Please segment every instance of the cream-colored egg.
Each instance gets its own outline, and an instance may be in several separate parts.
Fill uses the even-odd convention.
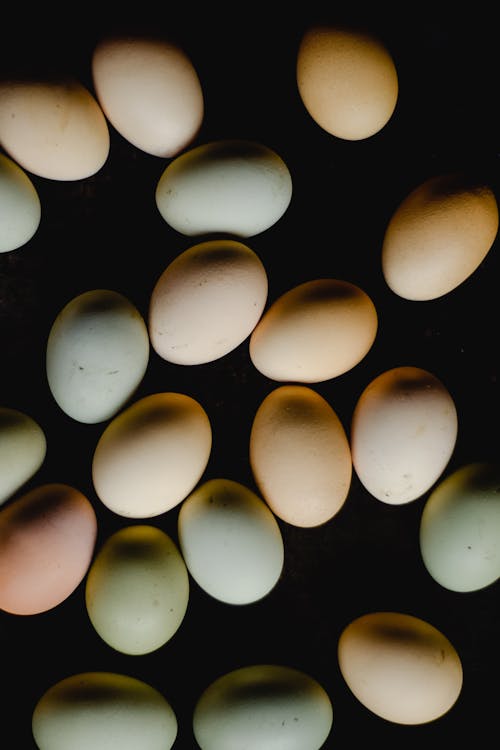
[[[433,300],[451,292],[470,277],[484,260],[496,239],[499,223],[499,215],[496,197],[491,187],[460,174],[449,174],[431,178],[416,187],[397,207],[387,224],[382,247],[382,267],[385,280],[392,291],[403,298],[415,301]]]
[[[338,26],[320,26],[309,28],[302,36],[297,55],[296,74],[299,94],[306,109],[314,121],[327,132],[339,138],[355,141],[368,138],[380,131],[390,120],[397,104],[399,87],[397,71],[391,54],[383,41],[372,34],[357,29]]]
[[[351,448],[353,464],[356,474],[370,494],[384,503],[396,505],[407,503],[421,497],[441,476],[451,457],[456,443],[458,427],[457,412],[452,398],[445,386],[435,375],[417,367],[404,366],[385,371],[368,384],[356,403],[351,423]]]
[[[0,154],[0,253],[9,252],[25,245],[37,232],[41,218],[41,205],[38,193],[32,181],[21,167],[4,154]]]
[[[332,279],[320,279],[305,282],[289,290],[275,300],[262,316],[250,337],[249,348],[250,357],[256,369],[272,380],[311,383],[323,381],[339,376],[352,369],[366,356],[373,344],[377,333],[378,319],[375,307],[370,297],[359,287],[347,281]]]
[[[0,143],[10,157],[27,171],[44,178],[65,181],[84,179],[98,172],[106,162],[109,153],[110,143],[108,127],[103,112],[91,92],[77,80],[70,79],[62,82],[25,80],[17,81],[5,81],[0,84]]]
[[[32,717],[32,734],[39,750],[109,750],[116,748],[123,750],[169,750],[174,744],[178,731],[177,719],[172,707],[163,694],[149,684],[131,676],[107,672],[87,672],[72,675],[61,680],[49,688],[36,703]]]
[[[335,411],[323,397],[307,386],[284,385],[268,393],[258,408],[252,424],[250,436],[250,461],[253,474],[262,495],[275,515],[291,525],[302,527],[311,527],[326,523],[338,513],[348,496],[352,474],[352,463],[349,443],[343,426]]]
[[[0,406],[0,505],[8,499],[34,475],[42,465],[45,459],[47,448],[47,443],[44,431],[36,421],[28,415],[15,409]]]
[[[460,656],[447,637],[432,625],[415,616],[396,612],[374,612],[355,619],[342,632],[338,642],[338,657],[341,673],[352,693],[364,706],[379,717],[398,724],[411,725],[423,724],[438,719],[450,710],[458,699],[462,689],[463,673]]]
[[[50,330],[46,348],[46,370],[50,391],[61,409],[72,418],[82,423],[96,423],[112,418],[133,395],[145,374],[149,358],[149,337],[146,324],[138,310],[129,299],[114,290],[96,289],[79,295],[66,304],[58,314]]]
[[[333,711],[330,699],[324,688],[311,676],[293,668],[270,664],[243,667],[223,675],[207,687],[196,703],[193,715],[193,727],[195,738],[201,750],[275,750],[282,748],[288,750],[320,750],[331,732],[333,721]]]
[[[242,140],[221,140],[200,145],[176,157],[166,168],[158,181],[155,196],[158,209],[164,220],[174,229],[184,235],[192,236],[213,233],[224,233],[244,237],[256,235],[270,228],[284,215],[290,203],[292,195],[292,180],[287,165],[277,153],[263,144]]]
[[[190,396],[181,393],[163,392],[146,396],[129,406],[112,420],[101,435],[95,448],[92,465],[92,476],[95,490],[102,503],[118,515],[134,518],[144,518],[156,516],[166,512],[186,498],[201,478],[209,460],[212,441],[212,433],[209,418],[200,403]]]
[[[175,156],[193,140],[201,125],[204,112],[204,101],[199,77],[188,55],[177,45],[159,37],[123,36],[102,38],[92,53],[92,75],[97,98],[108,120],[125,139],[144,152],[160,157],[169,158]]]
[[[151,295],[149,313],[149,332],[152,346],[163,359],[177,364],[194,365],[213,361],[232,351],[250,335],[262,314],[267,298],[268,283],[265,268],[256,253],[244,244],[231,240],[215,240],[201,243],[191,247],[176,257],[167,267],[157,281]]]
[[[178,518],[178,529],[181,551],[189,571],[200,587],[214,598],[230,604],[247,604],[261,599],[273,589],[280,578],[284,561],[284,547],[279,525],[266,504],[252,491],[240,483],[226,479],[211,479],[195,489],[181,506]]]

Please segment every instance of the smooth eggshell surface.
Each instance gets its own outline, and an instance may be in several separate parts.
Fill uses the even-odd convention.
[[[9,252],[25,245],[35,234],[39,226],[41,218],[41,205],[37,190],[28,176],[20,166],[3,154],[0,154],[0,253]]]
[[[265,503],[252,491],[238,482],[226,479],[212,479],[197,488],[181,505],[178,520],[179,543],[188,570],[202,589],[215,598],[230,604],[247,604],[261,599],[273,589],[281,575],[284,559],[283,541],[277,521]]]
[[[70,596],[84,578],[90,566],[97,535],[97,522],[94,510],[90,502],[78,489],[62,484],[45,484],[32,490],[0,510],[0,608],[13,614],[32,615],[52,609]]]
[[[419,185],[401,202],[392,215],[386,228],[382,248],[382,268],[385,279],[390,289],[400,297],[414,301],[433,300],[451,292],[470,277],[484,260],[496,239],[499,222],[498,206],[494,192],[488,185],[476,182],[462,175],[452,174],[432,178]]]
[[[333,711],[330,699],[322,686],[312,677],[298,670],[288,667],[264,664],[239,668],[220,677],[208,686],[197,701],[193,715],[193,728],[196,740],[201,750],[275,750],[282,748],[288,750],[320,750],[330,733],[333,721]]]
[[[32,714],[32,731],[38,750],[109,750],[116,748],[123,750],[171,750],[176,738],[178,729],[176,716],[170,704],[162,694],[150,685],[133,677],[120,674],[104,672],[89,672],[72,675],[51,686],[38,701]]]
[[[207,415],[202,406],[193,398],[185,394],[165,392],[149,395],[134,403],[114,418],[103,432],[95,448],[92,465],[92,474],[95,490],[103,504],[118,515],[134,518],[145,518],[160,515],[177,505],[192,491],[204,472],[210,456],[212,440],[211,426]]]
[[[353,465],[357,475],[370,494],[384,503],[396,505],[407,503],[423,495],[439,479],[451,458],[456,442],[458,426],[456,409],[452,398],[442,382],[434,375],[420,368],[407,366],[394,368],[379,375],[364,390],[356,403],[351,424],[351,448]]]
[[[242,140],[222,140],[200,145],[176,157],[166,168],[158,181],[155,196],[158,209],[164,220],[174,229],[184,235],[192,236],[213,233],[231,234],[240,237],[249,237],[267,230],[279,220],[288,208],[292,195],[292,182],[290,172],[281,157],[263,144]]]
[[[204,111],[203,95],[198,75],[187,54],[177,45],[160,38],[134,37],[122,37],[101,39],[92,53],[92,75],[97,98],[108,120],[123,137],[137,148],[149,154],[164,158],[173,158],[193,140],[201,125]]]
[[[37,472],[45,460],[47,445],[45,433],[36,421],[29,416],[15,409],[0,406],[0,505],[9,498]]]
[[[302,527],[313,527],[327,522],[339,512],[348,495],[352,474],[352,463],[349,443],[342,423],[330,404],[319,394],[308,386],[279,386],[266,396],[257,410],[251,428],[249,449],[252,472],[262,495],[275,515],[291,525]]]
[[[267,298],[268,285],[266,272],[262,263],[254,251],[242,243],[230,240],[219,240],[200,243],[181,253],[167,267],[158,279],[151,295],[149,313],[149,330],[152,346],[163,359],[177,364],[194,365],[213,361],[232,351],[250,335],[262,314]]]
[[[395,612],[376,612],[364,615],[351,622],[342,632],[338,642],[338,657],[341,673],[352,693],[364,706],[379,717],[398,724],[413,725],[422,724],[438,719],[450,710],[457,700],[461,692],[463,680],[462,664],[458,653],[448,639],[432,625],[414,616]]]
[[[305,282],[289,290],[275,300],[262,316],[250,337],[249,348],[250,357],[256,369],[272,380],[311,383],[324,381],[343,374],[357,365],[367,354],[375,340],[378,323],[377,313],[371,298],[359,287],[346,281],[331,279],[319,279]]]

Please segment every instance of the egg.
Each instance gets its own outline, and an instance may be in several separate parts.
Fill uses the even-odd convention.
[[[413,189],[396,208],[387,224],[383,239],[381,257],[384,278],[390,290],[402,298],[414,301],[434,300],[450,293],[463,283],[477,270],[488,254],[497,236],[499,221],[498,205],[495,194],[489,185],[463,174],[454,173],[431,177]]]
[[[359,617],[348,624],[342,632],[338,641],[338,662],[343,677],[351,692],[362,705],[378,717],[394,723],[406,725],[418,725],[437,720],[449,711],[456,703],[462,690],[463,674],[461,659],[455,648],[446,636],[431,624],[415,616],[397,612],[373,612]]]
[[[96,289],[81,294],[69,301],[57,315],[50,330],[46,347],[46,371],[49,388],[56,402],[66,414],[77,421],[85,423],[98,423],[109,419],[115,415],[133,395],[145,374],[148,364],[150,343],[146,324],[137,308],[128,298],[114,290]]]
[[[163,694],[146,682],[127,675],[111,672],[85,672],[71,675],[50,686],[37,702],[32,714],[32,733],[38,750],[107,750],[114,747],[123,750],[169,750],[173,747],[178,731],[178,722],[172,707]]]
[[[318,279],[304,282],[290,289],[272,302],[252,332],[249,343],[249,352],[252,363],[260,373],[275,381],[292,381],[302,383],[316,383],[340,376],[355,367],[367,355],[373,344],[377,333],[378,317],[374,304],[366,292],[348,281],[333,279]]]
[[[156,204],[160,214],[170,227],[183,235],[192,236],[214,233],[223,233],[245,238],[259,234],[276,224],[285,213],[292,199],[292,180],[288,167],[278,154],[263,144],[251,141],[234,139],[214,141],[202,144],[179,155],[166,167],[157,183],[155,194]]]
[[[419,534],[420,551],[425,567],[434,580],[446,589],[457,592],[473,592],[494,584],[500,577],[500,471],[497,465],[484,462],[476,462],[463,465],[444,478],[433,490],[426,502],[421,515]]]
[[[97,533],[97,518],[92,504],[78,489],[61,483],[52,483],[36,487],[0,510],[0,609],[18,615],[33,615],[53,609],[70,596],[84,579],[92,560]]]
[[[47,449],[47,442],[44,431],[32,417],[16,409],[5,407],[0,407],[0,505],[8,499],[21,487],[36,474],[45,460]]]
[[[214,598],[229,604],[242,605],[258,601],[267,595],[276,585],[281,575],[284,561],[284,549],[282,536],[278,523],[265,503],[252,490],[238,482],[223,478],[209,480],[193,491],[181,505],[178,517],[178,532],[181,551],[189,571],[200,587]]]
[[[27,244],[37,232],[41,219],[41,202],[37,191],[32,181],[21,167],[4,154],[0,154],[0,253],[10,252]]]
[[[296,75],[298,91],[304,107],[315,123],[328,133],[338,138],[353,141],[369,138],[386,126],[395,111],[399,91],[398,76],[393,57],[382,40],[373,34],[359,29],[333,25],[309,27],[301,37],[296,60]]]
[[[246,245],[236,241],[223,239],[199,243],[179,254],[167,267],[159,277],[151,294],[149,312],[149,332],[151,343],[157,354],[168,362],[184,365],[202,364],[221,358],[245,341],[256,325],[266,304],[268,284],[265,268],[257,254]]]
[[[16,80],[0,82],[0,144],[10,157],[24,169],[33,174],[43,178],[62,181],[80,180],[96,174],[104,165],[108,157],[110,145],[109,131],[104,114],[91,92],[77,80],[71,79],[59,81]]]
[[[138,655],[149,653],[158,649],[171,639],[182,623],[187,610],[189,594],[189,581],[186,566],[176,545],[170,537],[160,529],[149,525],[133,525],[118,530],[107,538],[94,559],[87,575],[85,591],[86,609],[92,625],[103,640],[114,649],[125,654]]]
[[[319,750],[330,734],[333,722],[333,711],[330,699],[324,688],[311,676],[294,668],[271,664],[258,664],[243,667],[227,673],[216,679],[206,688],[197,701],[193,714],[193,729],[196,740],[201,750],[274,750],[280,748],[288,750]]]
[[[135,402],[113,418],[101,435],[94,450],[92,465],[92,478],[96,493],[105,506],[118,515],[133,518],[146,518],[163,514],[184,500],[201,478],[206,468],[211,453],[212,433],[209,418],[199,402],[184,393],[162,392],[146,396]]]
[[[260,492],[274,514],[287,523],[299,527],[313,527],[326,523],[340,511],[348,496],[352,474],[352,462],[350,448],[346,433],[338,416],[326,399],[308,386],[284,385],[273,390],[263,399],[256,412],[252,423],[249,444],[249,455],[252,472]]]
[[[142,151],[158,157],[171,158],[184,149],[195,137],[202,123],[204,111],[203,93],[198,75],[189,57],[181,47],[160,37],[132,36],[103,37],[92,51],[92,78],[97,99],[107,118],[116,130],[129,142]]]
[[[371,495],[384,503],[398,505],[410,502],[420,497],[430,489],[443,473],[452,455],[456,443],[458,428],[457,413],[453,399],[444,385],[435,375],[421,368],[410,366],[402,366],[385,371],[370,382],[359,397],[354,409],[351,426],[351,449],[354,468],[359,479]]]

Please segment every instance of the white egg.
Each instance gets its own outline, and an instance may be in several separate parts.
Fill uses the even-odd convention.
[[[3,407],[0,410],[0,505],[11,496],[36,473],[43,463],[46,455],[47,444],[45,435],[38,423],[29,416],[15,409]]]
[[[35,234],[39,226],[41,218],[41,205],[37,190],[28,176],[21,167],[5,155],[0,154],[0,253],[12,251],[26,244]]]

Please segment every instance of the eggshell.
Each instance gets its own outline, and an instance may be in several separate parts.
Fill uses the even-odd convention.
[[[178,45],[161,38],[134,36],[118,36],[102,38],[93,51],[92,60],[93,83],[97,98],[108,120],[125,139],[142,151],[159,157],[170,158],[176,155],[193,140],[203,122],[204,102],[199,77],[189,57]]]
[[[113,748],[124,750],[171,750],[176,738],[178,729],[176,716],[170,704],[160,692],[147,683],[130,676],[107,672],[88,672],[71,675],[51,686],[38,701],[32,714],[32,734],[39,750],[107,750]]]
[[[261,318],[251,335],[249,345],[250,357],[257,370],[272,380],[311,383],[323,381],[339,376],[355,367],[368,353],[376,337],[378,322],[376,309],[370,297],[359,287],[346,281],[333,279],[318,279],[305,282],[289,290],[274,301]]]
[[[41,218],[41,205],[37,190],[28,176],[21,167],[4,154],[0,154],[0,253],[9,252],[25,245],[35,234],[38,229]]]
[[[95,289],[79,295],[66,304],[58,314],[50,330],[46,350],[46,370],[49,388],[58,405],[67,415],[80,422],[87,423],[97,423],[113,417],[131,397],[140,383],[146,371],[149,357],[149,336],[146,324],[138,310],[125,296],[113,290]]]
[[[67,485],[53,483],[37,487],[0,510],[0,608],[11,613],[21,615],[32,615],[52,609],[70,596],[84,578],[90,565],[97,534],[97,522],[94,510],[90,502],[79,490]]]
[[[415,616],[394,612],[374,612],[355,619],[343,631],[338,642],[338,657],[341,673],[352,693],[366,708],[381,718],[398,724],[411,725],[424,724],[439,718],[449,711],[459,698],[463,682],[462,664],[459,655],[448,639],[434,626]]]
[[[421,515],[419,540],[421,553],[425,567],[434,580],[446,589],[458,592],[468,592],[480,590],[496,582],[500,577],[500,471],[497,465],[477,462],[462,466],[441,481],[428,498]]]
[[[193,727],[195,738],[201,750],[273,750],[279,748],[290,750],[319,750],[329,735],[333,721],[333,711],[330,699],[323,687],[313,677],[293,668],[269,664],[242,667],[223,675],[207,687],[196,703],[193,715]]]
[[[32,477],[34,476],[45,460],[47,445],[45,434],[37,422],[28,415],[15,409],[0,406],[0,505],[9,498]]]
[[[327,132],[339,138],[354,141],[368,138],[379,132],[391,119],[397,104],[399,87],[397,71],[392,56],[382,40],[371,34],[355,28],[346,28],[339,26],[320,26],[309,28],[302,36],[297,54],[296,69],[298,92],[307,111],[314,121]]]
[[[407,503],[420,497],[431,488],[443,473],[453,453],[457,437],[458,425],[456,409],[452,398],[442,382],[433,374],[417,367],[395,367],[382,373],[369,383],[358,399],[353,414],[351,428],[351,448],[353,465],[358,477],[369,493],[382,502],[394,505]]]
[[[178,156],[166,167],[157,184],[155,196],[158,209],[164,220],[174,229],[182,234],[190,236],[212,233],[226,233],[245,238],[258,234],[274,225],[286,211],[292,198],[292,179],[287,166],[279,155],[263,144],[244,140],[220,140],[200,145]]]
[[[459,174],[448,174],[430,178],[415,188],[398,206],[391,217],[385,231],[382,248],[382,267],[385,280],[394,293],[408,300],[419,301],[436,299],[453,291],[473,274],[488,254],[496,238],[499,224],[499,213],[495,195],[490,186]]]
[[[156,516],[169,510],[182,501],[192,491],[204,472],[210,455],[212,438],[211,426],[205,410],[195,399],[185,394],[165,392],[149,395],[134,403],[114,418],[102,433],[95,448],[92,465],[92,475],[95,491],[103,503],[117,515],[134,518],[144,518]]]
[[[44,178],[65,181],[84,179],[98,172],[107,160],[110,144],[108,127],[102,110],[91,93],[77,80],[70,79],[65,81],[37,81],[33,80],[5,81],[0,83],[0,144],[11,158],[27,171]]]
[[[178,518],[178,529],[181,551],[189,571],[201,588],[213,597],[226,603],[239,605],[251,603],[261,599],[273,589],[281,575],[284,559],[283,541],[278,523],[265,503],[251,490],[238,482],[220,478],[207,481],[191,493],[181,506]]]
[[[87,575],[85,595],[87,612],[96,631],[108,645],[120,652],[133,655],[150,653],[165,644],[177,631],[186,613],[189,595],[189,581],[186,566],[177,547],[170,537],[160,529],[146,525],[121,528],[106,540],[94,560]]]
[[[230,240],[215,240],[194,245],[176,257],[167,267],[158,279],[151,295],[149,313],[149,333],[153,348],[166,361],[184,365],[196,365],[216,360],[233,350],[249,336],[260,318],[266,303],[268,286],[266,271],[259,257],[247,246],[239,242]]]
[[[250,436],[250,461],[253,475],[262,495],[275,515],[291,525],[302,527],[311,527],[326,523],[338,513],[348,496],[352,474],[352,463],[349,443],[341,421],[329,403],[319,394],[307,386],[290,386],[279,386],[266,396],[257,410],[252,424]]]

